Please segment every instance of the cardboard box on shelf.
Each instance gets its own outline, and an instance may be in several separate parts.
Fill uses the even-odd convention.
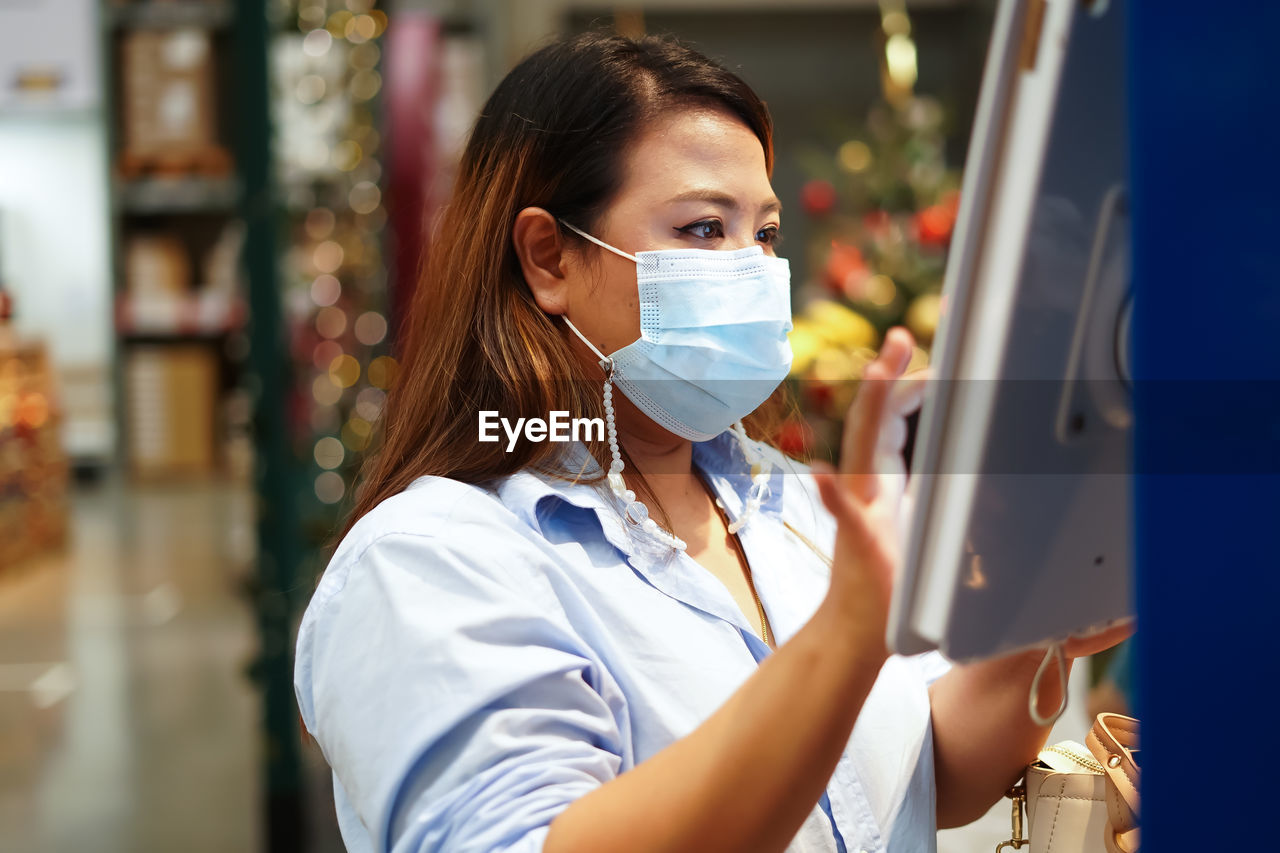
[[[130,296],[139,299],[146,299],[154,297],[180,297],[190,292],[192,277],[187,249],[181,240],[172,235],[144,233],[130,236],[126,245],[126,288]]]
[[[161,478],[211,475],[217,468],[216,440],[219,360],[215,349],[206,343],[135,347],[128,351],[125,364],[127,445],[130,467],[135,476],[143,478]]]
[[[121,44],[123,125],[120,170],[127,178],[148,174],[163,175],[199,174],[217,176],[230,173],[230,158],[216,138],[212,36],[208,31],[194,26],[171,29],[141,29],[126,33]]]

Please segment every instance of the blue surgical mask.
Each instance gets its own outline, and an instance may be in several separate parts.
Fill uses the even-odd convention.
[[[587,240],[636,263],[641,319],[641,338],[606,357],[565,318],[569,328],[601,358],[603,367],[612,366],[614,384],[646,415],[671,432],[694,442],[715,437],[762,404],[788,374],[793,356],[786,334],[791,330],[789,262],[766,255],[758,245],[735,251],[684,249],[642,251],[633,256],[564,223]]]

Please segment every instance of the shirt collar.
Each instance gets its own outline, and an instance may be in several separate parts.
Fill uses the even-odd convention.
[[[557,500],[595,513],[608,540],[625,553],[670,549],[643,533],[630,529],[621,519],[622,503],[608,489],[603,480],[591,481],[601,476],[603,470],[581,442],[572,442],[566,449],[561,465],[565,474],[558,476],[546,472],[524,469],[505,478],[495,486],[498,497],[514,514],[535,529],[543,531],[542,520],[555,511],[552,501]],[[726,511],[734,518],[740,513],[752,482],[751,469],[734,433],[727,430],[710,440],[694,443],[692,447],[693,464],[707,476],[716,492],[726,500]],[[768,494],[759,511],[774,514],[781,513],[784,473],[774,450],[766,445],[755,443],[762,453],[775,461],[770,475]]]
[[[752,481],[752,470],[733,431],[727,430],[708,441],[694,443],[692,447],[694,465],[707,474],[723,497],[725,485],[736,498],[735,515],[745,503]],[[762,512],[779,514],[782,508],[784,472],[779,453],[771,447],[760,442],[750,442],[759,453],[773,463],[768,483],[768,493],[760,508]]]
[[[640,551],[654,550],[658,543],[652,540],[647,548],[640,541],[642,535],[628,529],[622,518],[622,504],[608,489],[601,477],[602,469],[580,441],[566,446],[566,451],[559,463],[560,475],[526,468],[504,478],[493,486],[500,501],[519,518],[534,529],[545,534],[543,522],[555,512],[557,501],[595,513],[607,541],[623,553],[631,556]]]
[[[594,513],[606,542],[620,553],[628,564],[661,593],[732,624],[747,637],[752,634],[744,616],[724,586],[703,573],[689,571],[690,559],[667,543],[623,521],[623,503],[602,480],[584,483],[599,476],[601,468],[580,442],[568,447],[560,464],[563,471],[579,472],[577,479],[524,468],[492,485],[500,501],[526,524],[543,535],[554,539],[553,518],[566,504]],[[751,470],[734,435],[728,432],[708,441],[693,444],[694,464],[705,476],[728,516],[734,520],[741,514],[751,482]],[[767,496],[760,508],[760,515],[780,513],[782,478],[780,454],[766,446],[760,446],[761,452],[775,461]],[[759,517],[745,528],[744,548],[755,548],[754,526],[767,520]],[[768,651],[761,642],[747,641],[758,661]]]

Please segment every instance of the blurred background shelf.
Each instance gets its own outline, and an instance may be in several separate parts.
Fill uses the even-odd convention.
[[[235,17],[232,3],[219,0],[168,0],[168,2],[109,2],[104,8],[105,23],[111,28],[164,29],[183,27],[196,27],[215,29],[228,27]]]
[[[214,178],[195,176],[182,176],[166,178],[117,179],[115,187],[116,203],[123,213],[147,215],[198,212],[229,212],[234,210],[241,200],[241,185],[236,177]]]
[[[131,340],[165,340],[210,339],[236,332],[243,328],[247,315],[246,305],[240,298],[205,297],[194,295],[166,298],[139,299],[122,295],[117,299],[116,328],[120,335]]]
[[[237,5],[223,0],[149,0],[145,2],[111,2],[103,5],[103,34],[109,58],[107,82],[114,281],[112,296],[117,365],[119,448],[125,471],[137,478],[203,478],[247,475],[246,450],[249,417],[241,403],[246,351],[243,329],[246,314],[241,268],[244,227],[241,217],[245,183],[232,149],[241,124],[232,95],[237,64]]]

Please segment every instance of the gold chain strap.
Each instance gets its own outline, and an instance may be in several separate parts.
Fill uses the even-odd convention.
[[[808,537],[795,528],[791,523],[784,520],[783,523],[786,529],[791,532],[794,536],[807,546],[821,559],[822,559],[829,569],[833,568],[833,558],[824,552]]]
[[[1021,783],[1007,791],[1005,795],[1012,799],[1012,809],[1011,820],[1012,838],[996,846],[996,853],[1000,853],[1007,847],[1016,850],[1030,844],[1030,840],[1023,837],[1023,817],[1022,813],[1025,800],[1025,786]]]

